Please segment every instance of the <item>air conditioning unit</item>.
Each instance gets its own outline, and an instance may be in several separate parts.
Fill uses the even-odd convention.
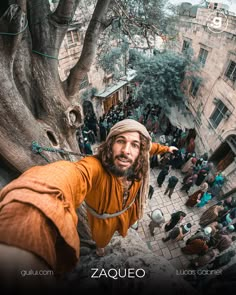
[[[218,104],[220,100],[221,99],[215,98],[214,97],[213,102],[214,104]]]
[[[231,113],[228,109],[224,115],[224,118],[227,119],[230,117]]]

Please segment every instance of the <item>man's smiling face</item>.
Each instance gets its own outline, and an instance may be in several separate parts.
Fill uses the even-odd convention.
[[[140,136],[138,132],[124,132],[126,133],[119,134],[116,138],[112,148],[113,156],[113,161],[116,171],[117,169],[118,174],[125,175],[127,170],[128,171],[132,168],[140,153]]]

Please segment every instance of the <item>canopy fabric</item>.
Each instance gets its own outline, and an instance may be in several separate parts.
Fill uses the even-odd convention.
[[[128,83],[127,81],[119,81],[119,82],[108,87],[96,94],[96,98],[97,97],[105,98],[109,96],[115,92]]]
[[[176,106],[173,106],[169,108],[170,112],[166,114],[169,119],[171,124],[176,127],[185,131],[185,129],[193,129],[195,126],[195,120],[192,114],[188,111],[185,113]]]

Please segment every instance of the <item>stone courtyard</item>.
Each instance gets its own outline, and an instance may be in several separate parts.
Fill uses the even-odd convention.
[[[167,176],[161,188],[159,188],[156,180],[160,170],[157,168],[152,168],[150,175],[150,183],[154,188],[154,193],[152,199],[147,202],[144,216],[142,220],[139,224],[138,232],[142,238],[153,252],[159,256],[164,256],[178,270],[188,269],[190,259],[197,256],[186,255],[181,252],[181,247],[185,246],[185,242],[189,237],[195,233],[200,226],[199,221],[200,217],[205,210],[217,202],[218,201],[214,199],[202,208],[195,207],[193,208],[189,208],[185,206],[188,196],[185,191],[180,191],[181,183],[184,176],[180,171],[171,169],[170,173]],[[166,222],[169,221],[171,213],[179,210],[183,211],[188,215],[183,219],[182,224],[190,222],[192,225],[190,233],[186,235],[182,241],[177,242],[169,241],[164,243],[161,239],[167,235],[164,231],[164,223],[162,228],[155,228],[154,236],[151,236],[149,229],[150,217],[147,215],[157,208],[162,210]],[[166,195],[164,193],[168,183],[168,178],[174,174],[179,180],[173,193],[171,199]],[[200,187],[195,186],[189,191],[189,195]],[[235,262],[235,259],[232,260],[225,268]],[[236,248],[236,244],[235,241],[231,248]],[[221,253],[228,252],[228,249]]]

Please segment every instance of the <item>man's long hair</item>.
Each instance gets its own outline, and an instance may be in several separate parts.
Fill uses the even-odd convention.
[[[142,179],[146,174],[149,168],[146,159],[145,154],[147,153],[148,147],[148,141],[143,135],[139,133],[140,135],[140,153],[134,164],[133,169],[133,175],[128,179],[130,180],[134,180],[138,181]],[[112,148],[114,143],[117,136],[113,136],[99,146],[98,148],[96,157],[100,160],[105,169],[109,170],[110,172],[110,168],[114,165]]]

